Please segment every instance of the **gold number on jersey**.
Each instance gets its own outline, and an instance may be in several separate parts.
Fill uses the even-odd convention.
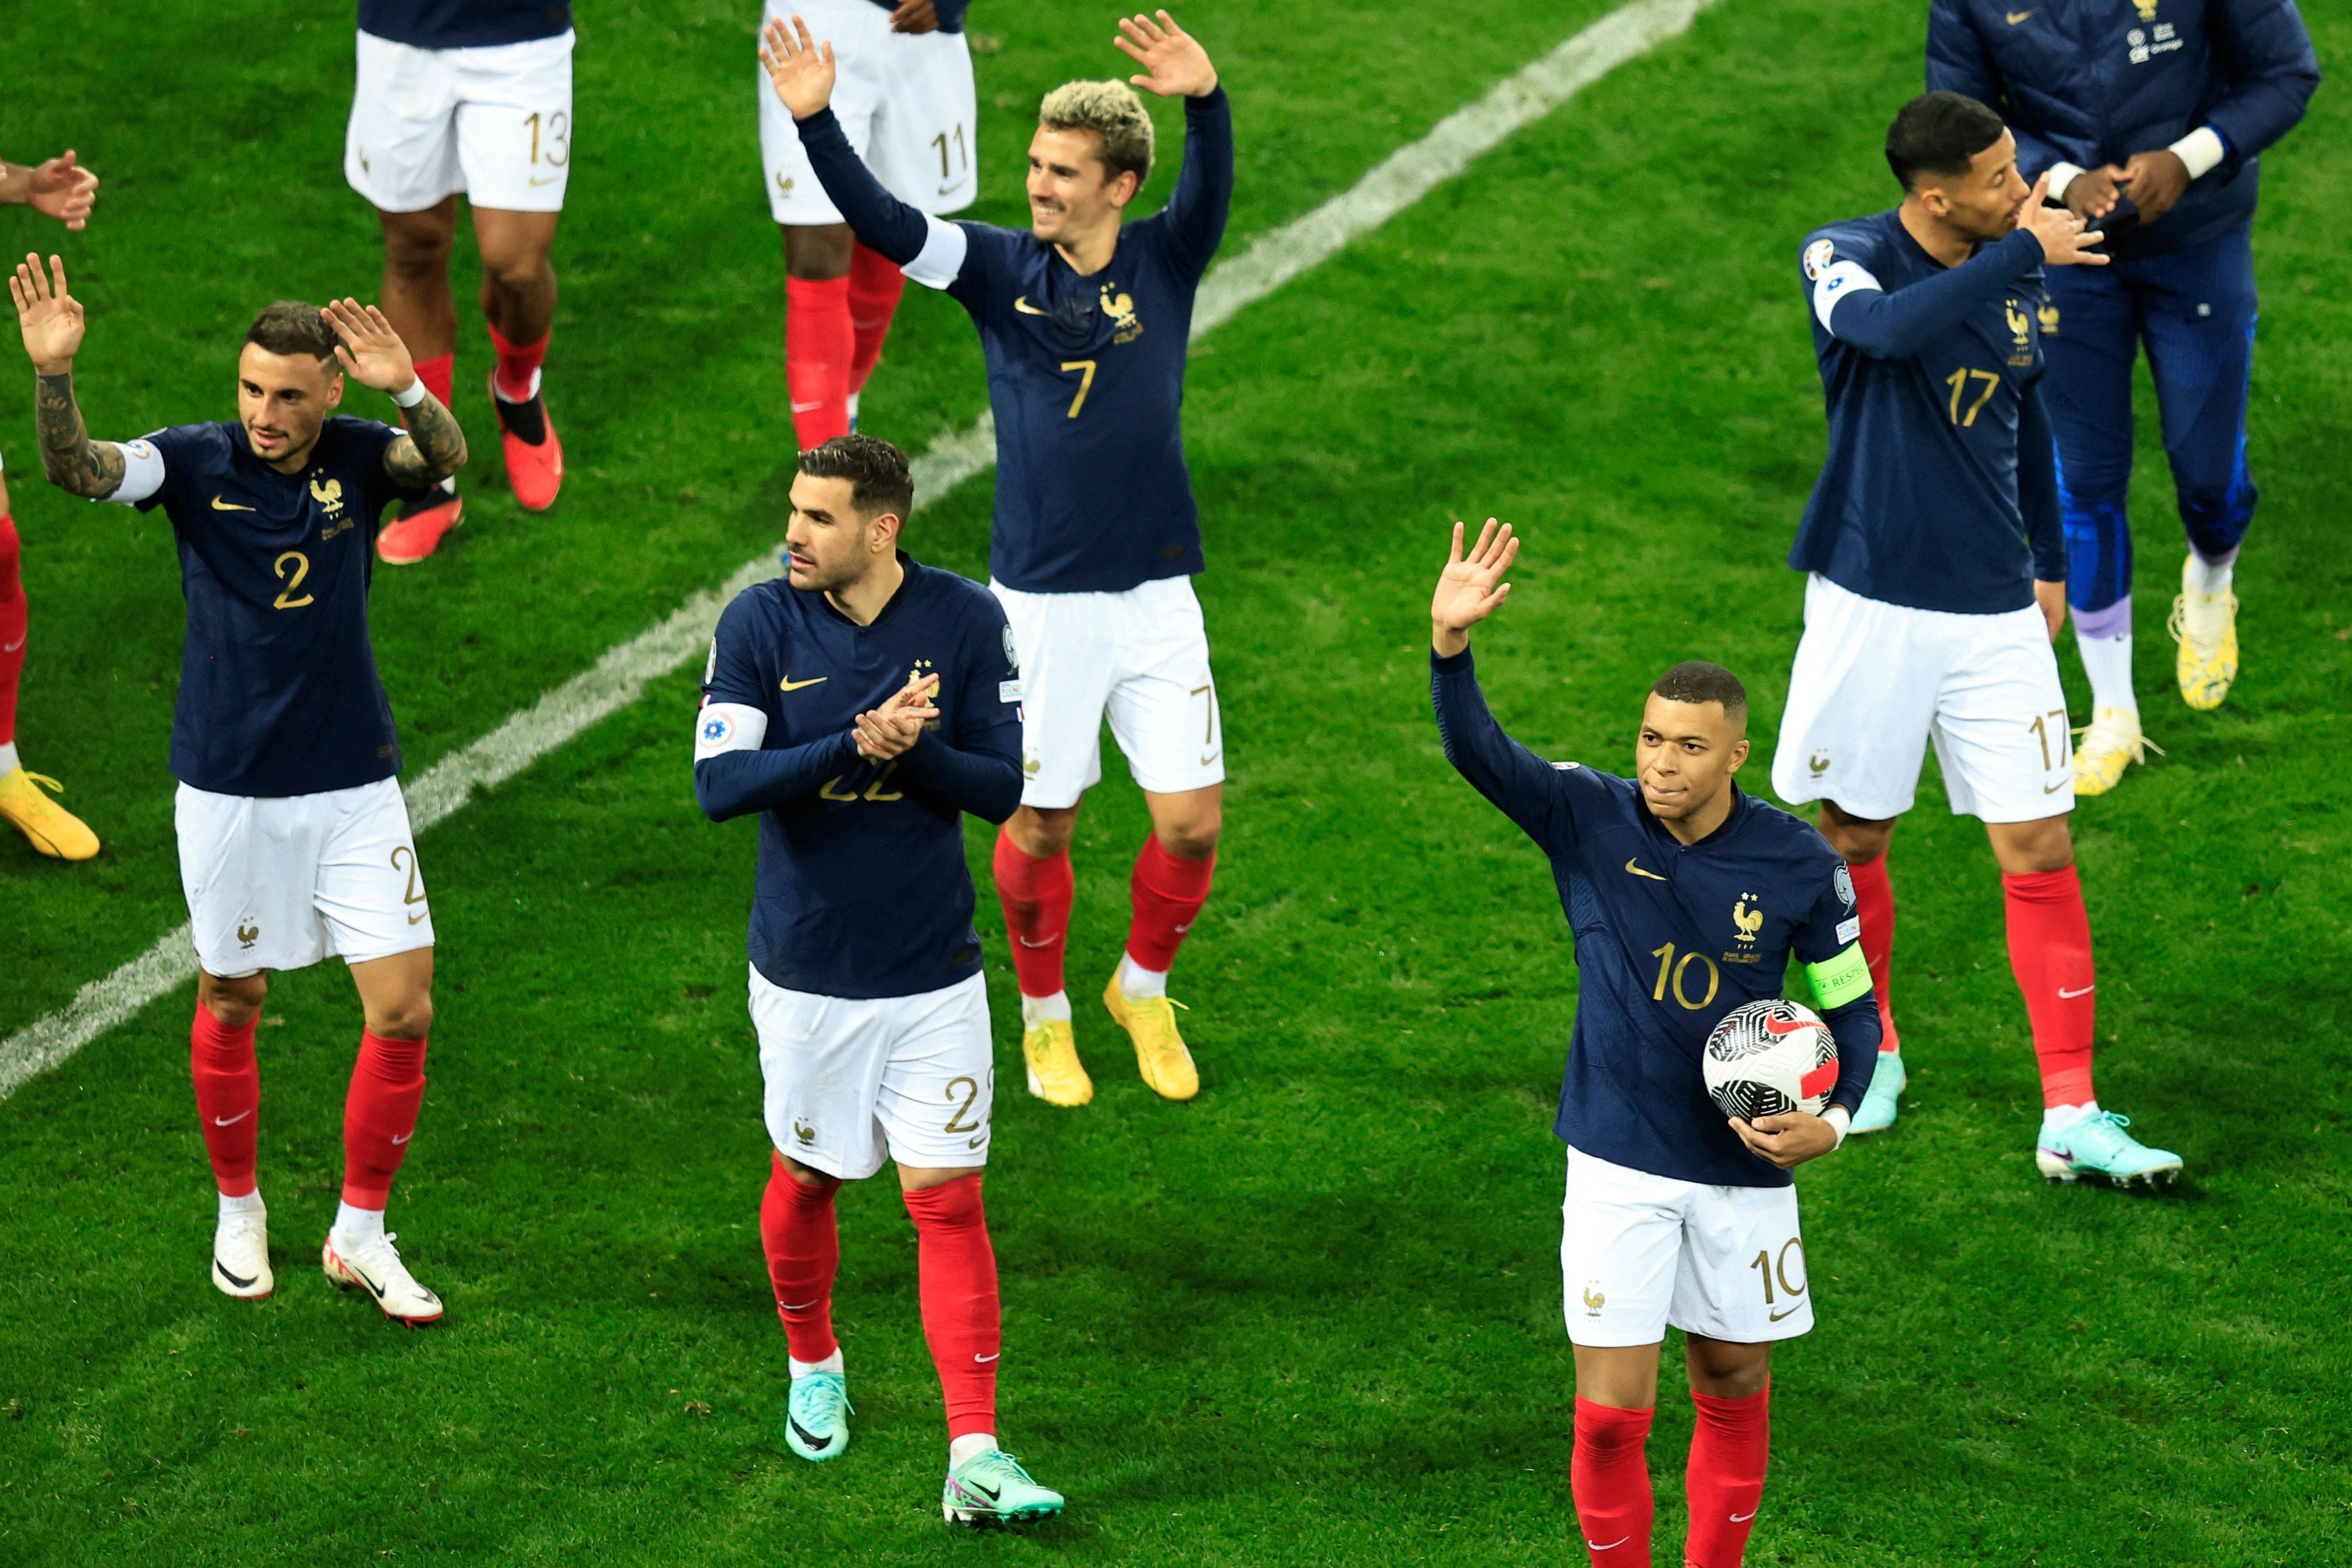
[[[1079,387],[1067,414],[1067,417],[1074,419],[1077,417],[1089,391],[1096,373],[1097,362],[1093,360],[1063,362],[1059,368],[1063,373],[1082,372]]]
[[[558,110],[546,118],[546,163],[551,167],[562,167],[568,160],[571,126],[569,112]],[[541,160],[541,137],[542,117],[538,110],[525,117],[525,123],[530,127],[531,139],[531,163],[535,167]]]
[[[2059,763],[2053,761],[2053,738],[2056,736],[2060,749],[2059,755],[2062,762],[2071,755],[2071,733],[2066,723],[2067,715],[2064,710],[2056,710],[2036,716],[2028,727],[2034,732],[2041,746],[2045,772],[2054,771]]]
[[[391,851],[390,861],[395,870],[403,869],[403,856],[406,858],[405,870],[407,881],[403,901],[404,905],[415,905],[425,901],[425,896],[420,885],[416,853],[411,846],[402,845]]]
[[[938,148],[940,160],[940,178],[943,183],[949,181],[955,176],[950,169],[949,154],[950,133],[940,133],[930,139],[930,143]],[[960,121],[954,125],[952,132],[957,171],[970,168],[964,130]]]
[[[1676,961],[1675,944],[1670,942],[1650,952],[1662,960],[1653,995],[1654,1001],[1664,1002],[1670,988],[1677,1004],[1685,1010],[1698,1010],[1709,1005],[1717,994],[1719,985],[1720,973],[1716,962],[1703,953],[1685,951]],[[1696,1000],[1687,997],[1685,987],[1685,973],[1693,961],[1705,964],[1708,976],[1705,995]]]
[[[313,603],[313,596],[306,594],[298,598],[291,597],[300,587],[310,569],[310,563],[306,555],[300,552],[288,551],[278,556],[274,563],[274,573],[277,578],[287,584],[272,602],[275,608],[289,609],[309,605]],[[291,574],[289,579],[289,562],[291,565]]]
[[[1944,380],[1952,389],[1949,407],[1951,422],[1964,427],[1972,426],[1977,416],[2000,385],[2000,378],[1996,374],[1972,369],[1957,370]],[[1963,415],[1960,406],[1964,394],[1971,378],[1981,379],[1985,385]]]
[[[961,1089],[963,1100],[944,1125],[942,1131],[950,1133],[969,1133],[978,1131],[981,1124],[966,1120],[976,1102],[981,1085],[972,1077],[963,1076],[951,1079],[945,1087],[945,1098],[952,1103]]]
[[[884,785],[900,764],[895,760],[884,763],[876,777],[862,794],[839,789],[847,774],[836,775],[824,784],[818,793],[820,798],[845,803],[866,802],[887,803],[904,799],[903,792],[884,792]]]

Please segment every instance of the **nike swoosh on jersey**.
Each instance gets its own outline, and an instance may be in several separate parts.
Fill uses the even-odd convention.
[[[2037,13],[2033,9],[2022,12],[2008,12],[2004,13],[2006,22],[2012,26],[2019,25]]]
[[[255,511],[255,507],[227,502],[222,496],[216,495],[212,499],[211,505],[213,510],[224,511]]]
[[[1016,297],[1013,307],[1017,312],[1034,315],[1045,316],[1050,313],[1030,305],[1024,295]]]
[[[1637,858],[1630,858],[1623,868],[1627,872],[1635,876],[1651,879],[1664,881],[1668,879],[1659,875],[1639,868],[1635,862]]]
[[[780,689],[784,692],[792,692],[827,681],[829,677],[814,678],[795,682],[788,676],[780,680]]]

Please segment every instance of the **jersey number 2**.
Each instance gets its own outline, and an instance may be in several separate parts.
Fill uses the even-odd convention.
[[[310,563],[306,555],[299,552],[289,551],[280,554],[274,563],[274,572],[277,578],[287,584],[273,602],[273,608],[289,609],[309,605],[313,603],[313,596],[306,594],[298,598],[292,596],[299,591],[308,574]]]

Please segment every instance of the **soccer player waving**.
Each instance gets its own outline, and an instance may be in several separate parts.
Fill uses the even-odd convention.
[[[1580,988],[1555,1131],[1568,1144],[1562,1253],[1566,1318],[1577,1367],[1572,1493],[1593,1564],[1649,1564],[1653,1500],[1645,1457],[1665,1327],[1683,1329],[1696,1422],[1687,1468],[1690,1525],[1683,1561],[1698,1568],[1737,1568],[1760,1502],[1768,1461],[1770,1345],[1808,1331],[1814,1321],[1790,1168],[1836,1148],[1868,1083],[1880,1024],[1856,938],[1853,889],[1839,856],[1811,826],[1738,789],[1732,777],[1748,757],[1746,691],[1727,669],[1694,660],[1670,668],[1649,692],[1636,740],[1636,779],[1539,758],[1507,735],[1490,712],[1475,678],[1468,632],[1504,601],[1519,542],[1490,519],[1465,557],[1460,523],[1433,599],[1433,697],[1446,757],[1548,855],[1574,938]],[[1727,1121],[1706,1089],[1700,1058],[1711,1030],[1734,1007],[1780,994],[1791,952],[1801,962],[1840,1052],[1825,1111]]]
[[[1784,800],[1822,802],[1821,828],[1852,865],[1884,1028],[1880,1061],[1854,1131],[1891,1127],[1906,1079],[1888,991],[1895,908],[1885,860],[1895,819],[1912,805],[1926,744],[1935,742],[1953,812],[1982,820],[2003,878],[2010,958],[2028,1008],[2045,1101],[2037,1162],[2052,1179],[2170,1180],[2179,1157],[2139,1145],[2093,1096],[2094,974],[2090,932],[2068,826],[2074,790],[2068,716],[2051,644],[2063,623],[2067,571],[2051,428],[2041,395],[2042,266],[2105,265],[2080,217],[2043,202],[2049,175],[2029,188],[2017,171],[2015,140],[1990,109],[1959,94],[1936,90],[1906,103],[1889,128],[1885,154],[1905,194],[1899,208],[1815,230],[1801,255],[1830,428],[1827,458],[1802,519],[1789,563],[1808,574],[1804,619],[1771,777]]]
[[[1022,996],[1029,1089],[1055,1105],[1084,1105],[1094,1089],[1076,1052],[1062,965],[1074,886],[1068,849],[1082,793],[1100,779],[1100,729],[1108,717],[1153,821],[1131,875],[1132,916],[1124,958],[1103,994],[1107,1009],[1131,1035],[1143,1080],[1166,1099],[1190,1100],[1200,1082],[1165,990],[1175,952],[1207,900],[1222,820],[1223,740],[1202,616],[1189,578],[1202,569],[1202,542],[1179,423],[1193,294],[1223,236],[1234,175],[1230,108],[1206,52],[1164,12],[1121,20],[1118,46],[1146,69],[1131,79],[1157,94],[1186,98],[1187,143],[1182,171],[1164,212],[1129,226],[1121,219],[1153,163],[1152,123],[1128,85],[1072,81],[1045,95],[1029,153],[1028,231],[933,218],[891,197],[854,155],[829,108],[835,71],[831,51],[772,22],[761,56],[825,191],[863,242],[967,308],[982,339],[998,449],[991,584],[1007,608],[1024,660],[1023,805],[999,836],[993,863]]]
[[[27,257],[9,283],[37,374],[37,420],[47,477],[70,494],[166,511],[177,542],[187,605],[187,635],[171,748],[181,869],[200,967],[191,1064],[200,1123],[221,1194],[211,1276],[225,1294],[259,1299],[274,1289],[257,1165],[259,1080],[253,1042],[269,970],[304,967],[333,954],[348,963],[365,1020],[345,1110],[342,1200],[320,1257],[331,1282],[366,1289],[387,1317],[414,1325],[438,1321],[443,1303],[408,1272],[383,1224],[387,1195],[417,1123],[431,1015],[434,930],[398,774],[401,752],[368,637],[367,605],[376,521],[393,500],[423,494],[465,461],[461,429],[417,376],[408,350],[380,311],[348,299],[324,308],[283,301],[263,310],[246,335],[237,363],[238,422],[177,426],[125,444],[89,439],[76,399],[71,370],[86,325],[59,259]],[[338,414],[347,376],[393,397],[409,430]]]
[[[760,812],[759,867],[749,931],[751,1008],[759,1037],[767,1125],[775,1151],[761,1217],[763,1246],[791,1352],[787,1446],[811,1461],[835,1459],[848,1445],[846,1384],[830,1308],[838,1253],[834,1201],[840,1182],[867,1178],[891,1159],[918,1234],[921,1314],[944,1394],[950,1448],[941,1508],[952,1523],[1032,1525],[1060,1513],[1064,1502],[996,1447],[994,1402],[1001,1339],[997,1276],[981,1195],[994,1089],[992,1039],[961,814],[1001,824],[1020,797],[1018,658],[1003,610],[977,583],[919,563],[897,547],[914,494],[906,458],[886,441],[848,434],[803,454],[791,493],[787,576],[748,588],[721,615],[706,674],[695,749],[696,794],[713,821]]]

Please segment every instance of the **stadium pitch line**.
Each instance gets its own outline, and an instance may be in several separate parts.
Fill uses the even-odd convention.
[[[1199,289],[1191,332],[1194,341],[1387,221],[1518,130],[1561,106],[1583,88],[1687,28],[1715,0],[1632,0],[1540,57],[1376,165],[1352,186],[1295,221],[1262,235],[1239,256],[1216,264]],[[773,547],[739,567],[722,584],[692,596],[655,626],[607,650],[589,669],[549,691],[484,736],[446,756],[404,787],[413,829],[418,836],[465,805],[477,789],[495,786],[641,696],[646,685],[687,664],[705,650],[722,608],[740,591],[776,574]],[[0,1041],[0,1100],[196,973],[190,928],[184,923],[110,974],[83,985],[70,1003]],[[936,439],[911,465],[918,495],[936,500],[993,464],[993,417],[984,414],[971,427]]]

